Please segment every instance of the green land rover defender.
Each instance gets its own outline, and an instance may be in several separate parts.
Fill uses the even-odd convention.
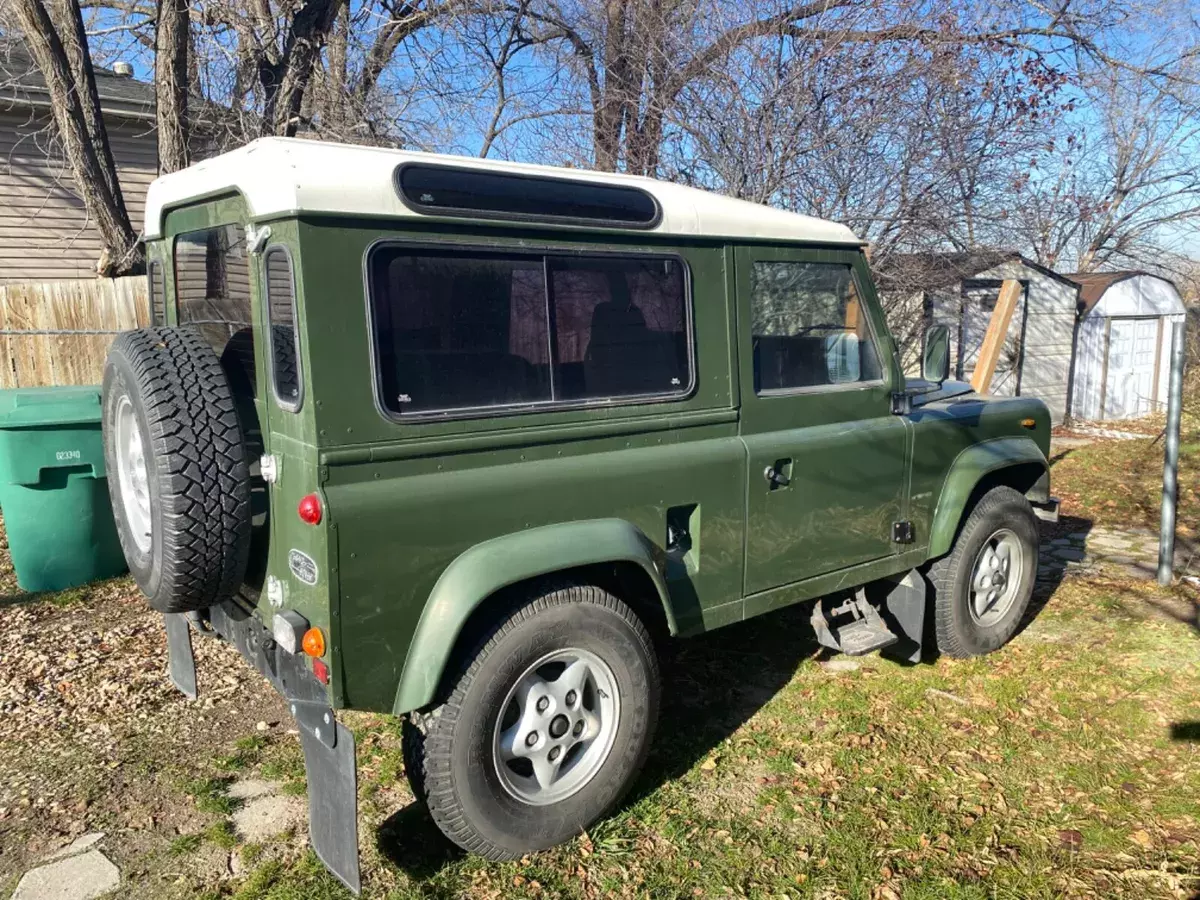
[[[906,379],[859,240],[843,226],[647,178],[270,138],[156,180],[148,193],[145,230],[153,326],[117,337],[104,374],[104,434],[113,505],[127,563],[152,606],[165,614],[173,683],[195,696],[194,634],[229,640],[284,695],[295,718],[307,765],[312,847],[345,884],[359,889],[354,738],[335,711],[366,710],[405,716],[405,765],[416,796],[450,840],[488,858],[512,858],[566,840],[612,810],[635,780],[651,742],[660,700],[655,646],[805,601],[819,642],[843,653],[883,652],[915,663],[925,649],[962,657],[994,651],[1015,634],[1030,599],[1039,553],[1036,515],[1056,515],[1048,483],[1049,411],[1037,399],[984,397],[947,380],[948,337],[943,327],[926,333],[922,379]]]

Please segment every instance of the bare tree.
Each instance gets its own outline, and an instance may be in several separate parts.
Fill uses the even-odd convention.
[[[190,125],[188,119],[190,16],[188,0],[158,0],[155,31],[155,69],[157,137],[160,172],[174,172],[186,167],[189,162]]]
[[[78,192],[101,236],[103,247],[96,271],[104,277],[136,273],[144,267],[144,255],[126,209],[102,114],[80,6],[76,0],[65,0],[57,5],[58,23],[53,20],[41,0],[12,0],[30,50],[45,79],[53,115]]]
[[[1026,213],[1026,239],[1044,264],[1086,271],[1126,266],[1161,267],[1169,252],[1200,237],[1200,172],[1195,164],[1200,152],[1200,91],[1175,85],[1169,92],[1154,82],[1117,71],[1096,72],[1087,89],[1086,113],[1057,134],[1016,195],[1015,200]]]

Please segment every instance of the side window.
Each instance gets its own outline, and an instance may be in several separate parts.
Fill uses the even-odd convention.
[[[299,350],[296,325],[294,275],[289,254],[281,247],[268,248],[264,256],[263,266],[270,330],[269,341],[273,387],[276,399],[281,406],[292,411],[298,410],[301,402],[301,381],[299,373]]]
[[[162,264],[157,261],[151,261],[147,269],[149,301],[150,325],[157,326],[166,325],[165,308],[165,287]]]
[[[858,294],[851,267],[843,264],[757,261],[753,266],[751,292],[752,329],[755,393],[876,381],[883,377],[878,353]]]
[[[555,396],[562,399],[601,399],[677,393],[686,389],[690,380],[684,278],[681,264],[676,259],[576,258],[550,258],[548,263],[556,337]]]
[[[175,280],[178,323],[196,327],[222,357],[235,337],[242,356],[249,346],[250,373],[253,373],[252,325],[249,260],[243,229],[238,225],[232,224],[179,235],[175,243]]]
[[[397,414],[535,403],[551,399],[544,271],[541,257],[502,257],[464,252],[408,251],[387,247],[372,255],[372,297],[382,405]]]
[[[438,251],[384,246],[373,252],[369,264],[376,359],[382,405],[394,414],[465,411],[498,407],[682,395],[691,385],[685,270],[679,260],[656,257],[630,258],[487,253],[461,249]]]

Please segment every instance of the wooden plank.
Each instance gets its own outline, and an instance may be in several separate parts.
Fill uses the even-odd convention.
[[[976,392],[985,393],[990,387],[1022,289],[1020,282],[1016,280],[1005,280],[1002,284],[997,302],[992,314],[987,331],[977,358],[971,380],[972,387]]]

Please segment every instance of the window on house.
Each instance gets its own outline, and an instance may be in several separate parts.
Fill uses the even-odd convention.
[[[298,410],[301,402],[301,381],[299,369],[299,349],[296,322],[294,275],[289,254],[283,247],[271,247],[264,255],[264,270],[270,333],[269,339],[274,395],[281,406],[292,411]]]
[[[857,290],[850,265],[783,261],[754,263],[752,274],[751,299],[755,391],[762,392],[834,386],[880,380],[882,376],[880,361]]]
[[[377,249],[370,260],[371,294],[381,398],[386,409],[396,414],[465,411],[472,409],[682,395],[691,387],[684,271],[678,259],[591,257],[452,251],[411,250],[398,246]]]

